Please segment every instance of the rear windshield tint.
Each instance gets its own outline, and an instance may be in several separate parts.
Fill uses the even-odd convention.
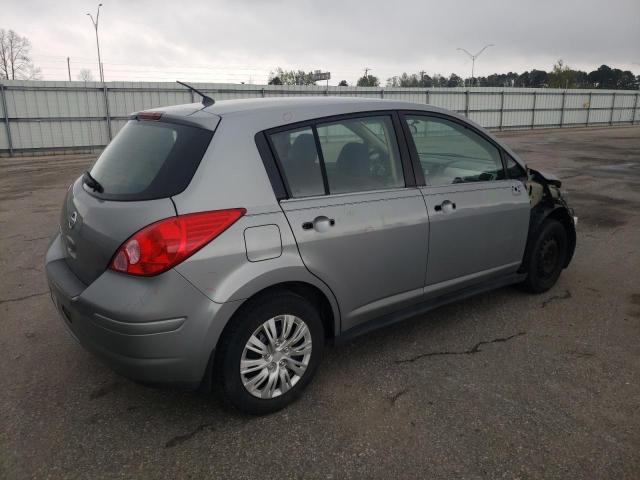
[[[211,140],[213,132],[191,126],[164,122],[131,120],[122,129],[107,147],[89,172],[103,186],[103,193],[91,192],[95,196],[106,199],[119,200],[148,200],[169,197],[182,192],[191,180]]]

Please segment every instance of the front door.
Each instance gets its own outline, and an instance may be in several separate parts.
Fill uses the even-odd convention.
[[[309,270],[327,284],[335,294],[340,306],[343,331],[383,314],[420,300],[423,292],[424,274],[427,257],[428,221],[424,199],[419,189],[406,184],[392,116],[381,114],[344,119],[271,134],[270,139],[283,172],[291,198],[280,202],[296,239],[302,259]]]
[[[413,141],[412,149],[417,157],[427,185],[422,188],[430,220],[429,252],[425,284],[427,296],[440,294],[494,277],[515,272],[521,263],[527,237],[530,209],[528,196],[520,179],[507,179],[499,147],[473,129],[452,119],[436,116],[405,114],[404,118],[409,135]]]

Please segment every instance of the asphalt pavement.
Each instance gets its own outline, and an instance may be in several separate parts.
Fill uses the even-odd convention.
[[[0,478],[467,478],[640,478],[640,126],[500,133],[501,137],[532,166],[558,174],[579,217],[577,250],[573,262],[550,292],[534,296],[509,287],[448,306],[357,339],[342,347],[328,348],[317,376],[298,403],[267,417],[249,417],[231,410],[214,395],[146,387],[119,377],[72,340],[52,305],[43,272],[43,255],[55,228],[66,187],[95,159],[90,155],[0,158]]]

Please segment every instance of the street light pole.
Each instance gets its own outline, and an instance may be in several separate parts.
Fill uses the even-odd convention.
[[[94,26],[96,37],[97,50],[98,58],[99,73],[100,81],[104,84],[104,78],[102,64],[100,55],[99,38],[98,33],[99,17],[100,7],[103,5],[99,3],[95,19],[95,21],[93,17],[90,13],[85,14],[90,17],[91,21]]]
[[[461,51],[467,54],[472,60],[471,81],[473,85],[474,81],[474,77],[475,61],[487,48],[495,46],[494,44],[487,44],[478,52],[475,55],[470,53],[470,52],[463,48],[457,48],[457,50]]]

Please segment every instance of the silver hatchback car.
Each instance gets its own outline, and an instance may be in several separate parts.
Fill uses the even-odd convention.
[[[356,98],[280,98],[214,102],[206,97],[204,102],[135,113],[89,170],[70,186],[61,213],[59,230],[46,255],[46,273],[54,302],[70,332],[81,344],[123,375],[142,382],[172,384],[193,389],[218,382],[229,402],[247,413],[264,414],[289,404],[313,378],[327,342],[339,342],[470,295],[516,283],[535,293],[551,288],[572,258],[576,242],[575,217],[562,196],[558,179],[526,167],[516,154],[479,126],[454,113],[428,105]]]

